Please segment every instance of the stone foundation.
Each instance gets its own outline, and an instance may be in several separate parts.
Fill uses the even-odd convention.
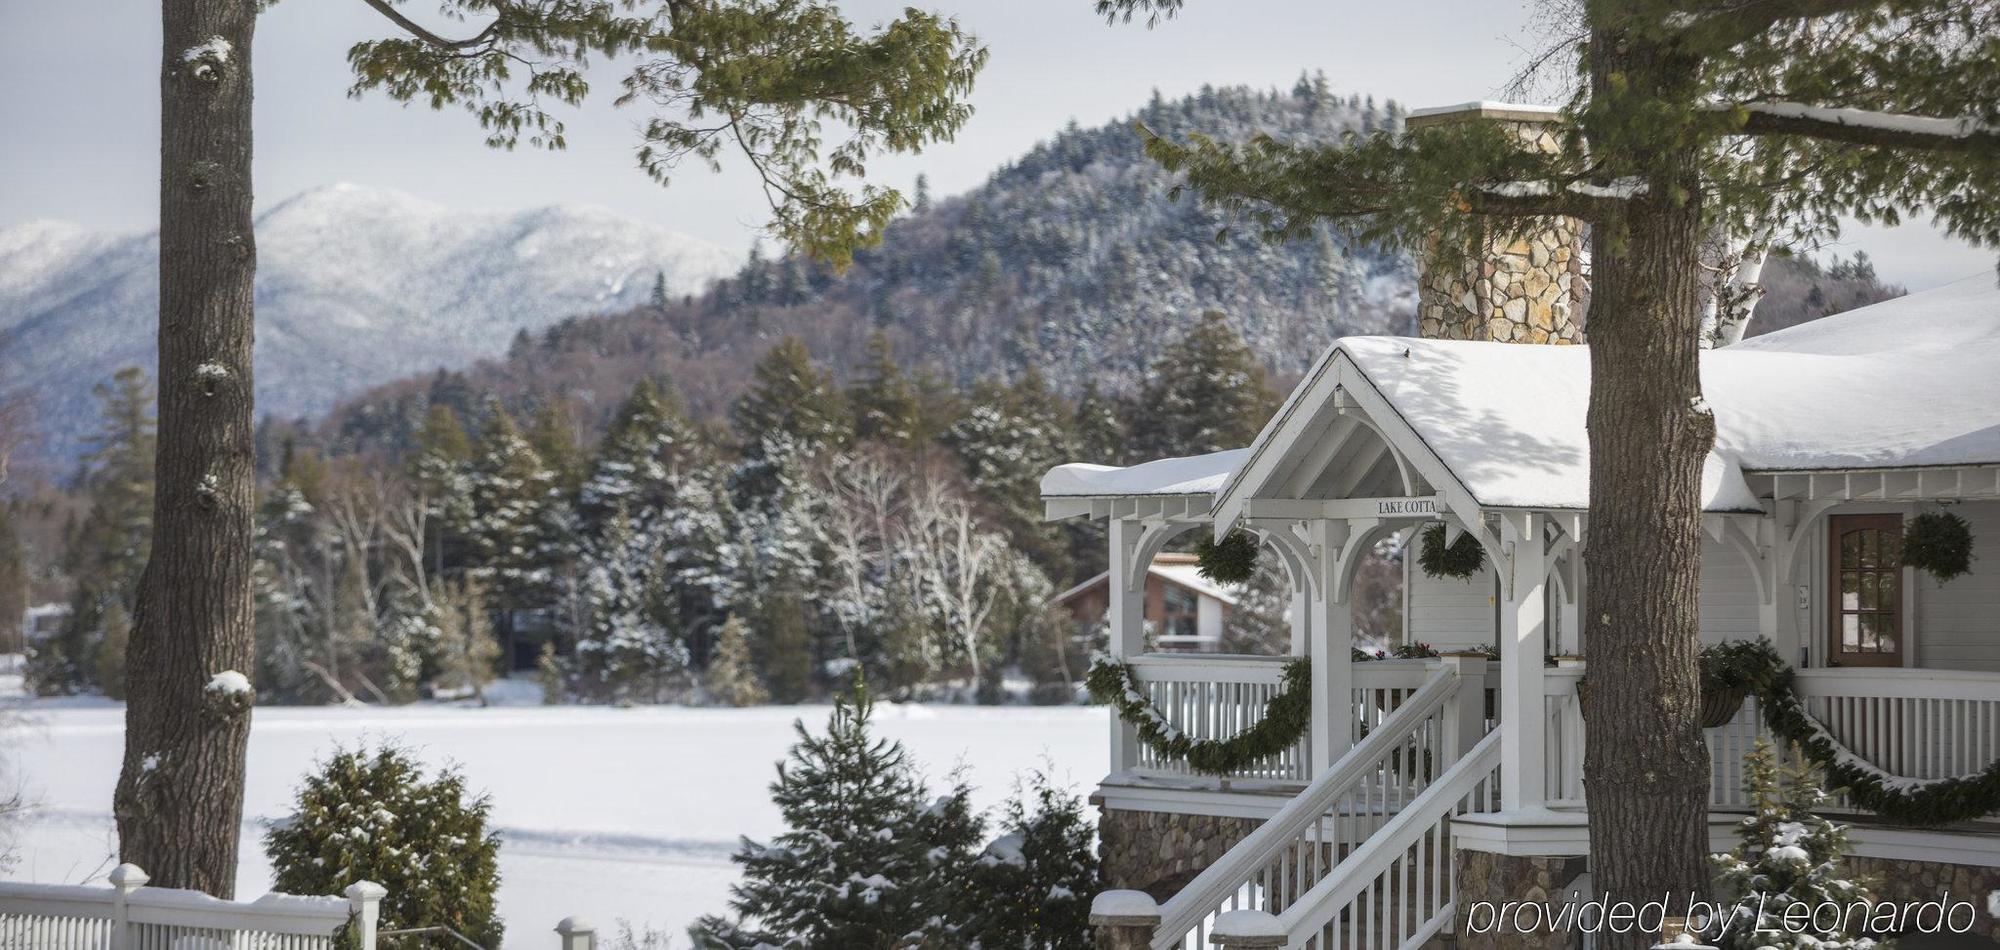
[[[1261,824],[1261,820],[1174,813],[1104,809],[1099,824],[1101,871],[1105,888],[1141,890],[1164,902]]]
[[[1876,900],[1900,903],[1938,899],[1947,891],[1953,901],[1967,901],[1975,906],[1974,923],[1970,935],[2000,945],[2000,922],[1987,913],[1987,894],[2000,890],[2000,868],[1948,864],[1919,861],[1849,856],[1846,861],[1850,876],[1869,879]]]
[[[1458,916],[1453,926],[1457,935],[1457,946],[1466,950],[1561,950],[1575,945],[1579,939],[1574,932],[1552,932],[1547,927],[1533,933],[1512,931],[1510,921],[1503,920],[1505,927],[1497,933],[1484,916],[1479,922],[1485,932],[1475,933],[1467,920],[1478,902],[1491,902],[1495,907],[1510,901],[1558,902],[1564,886],[1581,874],[1586,863],[1584,858],[1509,856],[1469,850],[1456,850]]]

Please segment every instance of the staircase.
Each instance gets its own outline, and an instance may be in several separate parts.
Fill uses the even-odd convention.
[[[1213,938],[1254,935],[1265,941],[1282,932],[1285,946],[1329,950],[1354,947],[1394,950],[1420,947],[1450,926],[1455,904],[1449,825],[1454,815],[1498,810],[1499,734],[1485,734],[1484,683],[1446,666],[1369,727],[1365,736],[1291,801],[1162,906],[1151,944],[1152,950],[1205,950]]]

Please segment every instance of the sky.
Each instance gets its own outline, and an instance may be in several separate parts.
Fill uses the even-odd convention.
[[[912,2],[956,17],[988,46],[992,56],[973,93],[975,116],[955,140],[917,155],[872,161],[870,176],[906,188],[922,172],[938,196],[964,191],[1072,119],[1090,125],[1123,116],[1143,104],[1154,88],[1174,97],[1209,84],[1288,88],[1302,69],[1324,70],[1333,89],[1374,94],[1415,108],[1497,97],[1537,41],[1531,3],[1500,0],[1404,0],[1392,4],[1325,0],[1191,0],[1181,16],[1156,26],[1106,24],[1085,0],[843,0],[841,5],[858,23],[881,23]],[[256,188],[260,207],[333,181],[392,188],[454,208],[502,210],[556,204],[593,204],[730,247],[746,248],[759,237],[768,206],[740,164],[716,174],[690,166],[663,189],[635,167],[641,107],[615,108],[619,67],[594,69],[595,90],[582,108],[564,111],[571,146],[563,152],[491,151],[470,115],[397,105],[379,96],[352,101],[344,52],[354,41],[390,35],[388,23],[358,0],[282,0],[260,19],[256,41]],[[103,230],[142,231],[156,226],[159,0],[0,0],[0,227],[48,217]],[[1831,253],[1867,250],[1884,278],[1918,289],[1993,270],[1994,253],[1954,242],[1919,224],[1893,230],[1853,229]],[[419,0],[405,10],[422,19],[432,8]]]

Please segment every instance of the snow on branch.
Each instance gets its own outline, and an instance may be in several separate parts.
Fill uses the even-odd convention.
[[[2000,125],[1970,116],[1941,118],[1781,101],[1777,102],[1711,103],[1705,108],[1718,113],[1740,112],[1746,115],[1740,131],[1746,134],[1798,135],[1846,142],[1902,147],[1967,150],[2000,147]]]
[[[1570,193],[1593,198],[1616,199],[1628,199],[1647,193],[1649,186],[1647,182],[1637,177],[1623,177],[1604,184],[1582,181],[1570,182],[1562,189]],[[1516,198],[1546,197],[1555,193],[1549,183],[1542,181],[1513,181],[1485,187],[1482,191],[1499,197]]]

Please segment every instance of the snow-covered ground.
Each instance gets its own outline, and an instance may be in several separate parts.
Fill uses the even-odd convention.
[[[492,794],[495,823],[503,835],[501,906],[512,947],[550,947],[550,928],[563,917],[577,913],[608,927],[619,918],[669,931],[685,947],[684,926],[702,913],[722,910],[735,872],[728,859],[737,835],[767,836],[782,826],[765,790],[793,738],[793,720],[821,729],[828,710],[822,706],[744,709],[414,706],[394,709],[266,708],[257,710],[249,757],[245,832],[237,895],[244,899],[267,891],[270,871],[260,851],[263,822],[282,815],[298,778],[333,745],[394,738],[434,763],[458,762],[474,787]],[[34,807],[11,830],[18,861],[6,878],[72,883],[103,876],[113,848],[108,804],[122,752],[122,707],[73,705],[24,706],[3,750],[10,785],[17,785]],[[1095,782],[1108,759],[1105,709],[884,705],[876,713],[881,734],[903,741],[938,786],[953,768],[963,767],[982,807],[1004,800],[1016,773],[1045,764],[1080,790]]]

